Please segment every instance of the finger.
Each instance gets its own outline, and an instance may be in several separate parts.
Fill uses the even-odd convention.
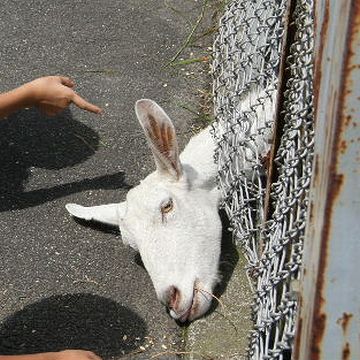
[[[89,111],[95,113],[99,113],[103,110],[102,109],[93,104],[90,103],[78,95],[79,94],[74,93],[72,100],[73,103],[80,108],[84,110]]]
[[[59,77],[61,84],[62,84],[68,87],[73,88],[75,86],[75,82],[71,79],[69,77],[59,76]]]

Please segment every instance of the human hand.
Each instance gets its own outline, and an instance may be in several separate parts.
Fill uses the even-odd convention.
[[[57,352],[51,353],[52,355],[49,360],[101,360],[101,358],[94,353],[90,351],[80,350],[64,350]]]
[[[59,76],[48,76],[46,77],[42,77],[23,85],[26,89],[28,93],[29,103],[32,106],[37,106],[42,111],[48,115],[53,116],[65,109],[72,103],[73,103],[81,109],[95,113],[100,113],[102,110],[98,107],[90,103],[77,94],[73,89],[75,85],[74,81],[67,77]]]
[[[82,350],[76,350],[71,349],[55,352],[48,352],[31,354],[11,355],[0,355],[0,360],[103,360],[94,353],[90,351]]]

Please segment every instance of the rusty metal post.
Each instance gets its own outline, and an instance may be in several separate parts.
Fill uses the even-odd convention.
[[[294,359],[313,360],[360,359],[360,170],[360,131],[359,127],[360,111],[360,0],[318,0],[315,11],[316,36],[315,41],[315,117],[316,121],[314,169],[310,197],[310,213],[307,226],[304,254],[303,280],[300,299],[301,308],[298,323]]]

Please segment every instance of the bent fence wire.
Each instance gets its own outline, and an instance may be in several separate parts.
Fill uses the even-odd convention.
[[[213,64],[215,121],[213,131],[217,144],[216,159],[219,170],[218,182],[224,198],[223,205],[229,217],[235,241],[243,246],[248,262],[247,272],[254,289],[253,314],[254,327],[249,336],[248,357],[252,359],[289,359],[294,338],[297,307],[296,286],[301,264],[313,153],[313,110],[312,95],[313,65],[313,0],[297,0],[290,9],[290,0],[238,0],[229,2],[220,23],[218,34],[214,44],[214,60]],[[258,148],[266,132],[274,132],[276,122],[275,152],[270,161],[266,147]]]

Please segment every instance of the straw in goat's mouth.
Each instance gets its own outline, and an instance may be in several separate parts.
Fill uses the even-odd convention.
[[[222,309],[224,309],[224,305],[220,299],[212,293],[206,290],[199,287],[195,287],[194,289],[195,293],[197,291],[203,293],[205,293],[209,295],[213,298],[217,300],[217,302],[221,305]]]

